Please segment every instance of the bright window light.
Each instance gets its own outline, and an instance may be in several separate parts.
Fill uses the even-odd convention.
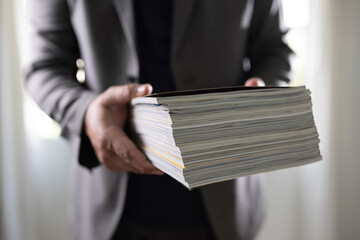
[[[291,83],[292,86],[298,86],[304,84],[305,67],[307,56],[308,44],[308,29],[310,9],[310,4],[309,0],[282,0],[283,5],[284,21],[286,26],[290,28],[289,35],[288,33],[287,40],[289,45],[296,54],[296,57],[293,63],[293,75]]]
[[[306,28],[309,22],[309,0],[282,0],[284,13],[284,17],[285,25],[291,28]]]
[[[33,100],[25,93],[24,102],[25,125],[26,132],[31,136],[35,136],[44,139],[55,139],[59,138],[61,132],[60,127],[54,120],[49,117],[42,111],[39,108]]]

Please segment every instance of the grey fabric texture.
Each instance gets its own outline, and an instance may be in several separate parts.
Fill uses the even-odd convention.
[[[137,82],[139,71],[135,39],[133,8],[131,0],[104,0],[100,1],[78,0],[28,0],[27,9],[33,28],[30,40],[32,53],[31,64],[27,72],[26,85],[29,92],[47,114],[60,123],[63,135],[69,142],[76,160],[72,163],[70,203],[69,212],[71,230],[76,240],[106,240],[111,238],[123,211],[128,177],[127,172],[113,173],[98,163],[89,140],[83,132],[83,120],[88,104],[99,94],[112,85],[122,85]],[[178,90],[239,85],[243,84],[246,79],[253,76],[261,77],[269,85],[289,81],[291,51],[283,40],[287,30],[282,26],[280,0],[174,0],[171,58],[171,66],[175,83]],[[263,200],[259,175],[210,185],[202,188],[205,205],[213,228],[219,240],[253,239],[261,223],[263,216]],[[76,61],[79,57],[85,61],[86,83],[79,83],[76,79]],[[246,61],[251,67],[244,67]]]

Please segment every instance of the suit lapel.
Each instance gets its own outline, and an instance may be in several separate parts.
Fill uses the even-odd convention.
[[[182,42],[187,29],[194,9],[195,8],[195,4],[198,0],[174,0],[173,10],[172,37],[171,53],[172,57],[175,57],[178,50]]]
[[[136,47],[135,42],[135,21],[133,5],[133,0],[112,0],[113,3],[118,16],[125,35],[125,37],[129,45],[131,52],[137,57]]]

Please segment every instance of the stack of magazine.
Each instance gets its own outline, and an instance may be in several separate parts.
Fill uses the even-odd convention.
[[[172,177],[190,189],[209,184],[233,179],[244,176],[291,167],[307,164],[322,159],[318,147],[319,140],[317,131],[314,124],[310,92],[304,87],[233,87],[227,88],[207,89],[156,94],[135,98],[131,101],[130,122],[134,139],[150,161],[158,168]]]

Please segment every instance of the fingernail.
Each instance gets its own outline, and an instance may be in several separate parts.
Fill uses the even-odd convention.
[[[149,84],[142,84],[144,85],[140,85],[137,89],[137,91],[136,95],[139,96],[150,94],[152,91],[152,86]]]
[[[143,95],[146,89],[146,85],[140,85],[137,89],[136,95]]]
[[[266,85],[265,84],[263,80],[257,79],[257,83],[256,81],[257,86],[258,86],[262,87]]]
[[[152,85],[148,84],[148,92],[146,93],[147,95],[152,93],[153,89]]]

